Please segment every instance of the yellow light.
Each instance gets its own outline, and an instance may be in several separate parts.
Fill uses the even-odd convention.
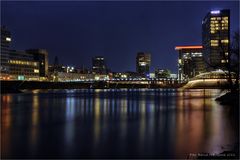
[[[34,73],[39,73],[39,69],[34,69]]]
[[[211,42],[211,46],[215,46],[213,47],[218,46],[218,44],[212,43]]]
[[[221,40],[221,43],[229,43],[229,40],[227,39],[223,40]]]
[[[211,43],[218,43],[218,40],[211,40]]]
[[[222,19],[224,20],[228,20],[228,17],[223,17]]]
[[[99,80],[101,78],[99,76],[95,76],[95,80]]]
[[[182,62],[180,58],[178,61],[179,64],[182,64]]]

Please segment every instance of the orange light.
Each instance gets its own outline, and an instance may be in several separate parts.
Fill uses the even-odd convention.
[[[202,49],[203,47],[199,45],[200,46],[177,46],[176,45],[175,50],[188,49]]]

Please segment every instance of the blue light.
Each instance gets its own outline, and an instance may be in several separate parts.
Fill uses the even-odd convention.
[[[211,11],[211,14],[219,14],[221,12],[218,10],[213,10],[215,11]]]

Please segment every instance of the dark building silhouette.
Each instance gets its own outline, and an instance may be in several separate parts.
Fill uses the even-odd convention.
[[[107,73],[107,69],[104,58],[105,57],[99,56],[92,58],[92,72],[96,74],[105,74]]]
[[[205,65],[203,56],[202,51],[202,46],[177,46],[176,45],[175,50],[177,50],[179,55],[178,58],[178,78],[180,81],[184,81],[197,75],[201,73],[205,72]]]
[[[155,78],[170,78],[170,74],[171,74],[170,70],[166,69],[157,69],[159,68],[155,69]]]
[[[47,77],[48,73],[48,52],[46,50],[42,49],[29,49],[25,51],[27,52],[26,53],[33,55],[34,60],[39,62],[39,76],[42,77]]]
[[[203,52],[207,65],[209,71],[216,69],[224,69],[225,64],[228,63],[227,58],[229,53],[230,43],[230,10],[216,10],[208,13],[205,17],[202,22],[202,38]]]
[[[149,76],[150,67],[151,63],[151,54],[142,52],[138,52],[140,53],[137,53],[136,62],[136,72],[141,75],[144,76]]]

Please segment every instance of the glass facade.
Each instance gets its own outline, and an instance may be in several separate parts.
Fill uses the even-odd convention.
[[[208,71],[214,70],[217,69],[224,69],[228,58],[229,49],[230,45],[230,10],[221,10],[217,11],[212,11],[207,14],[203,20],[202,27],[202,36],[203,52],[207,65]]]
[[[149,76],[151,61],[151,54],[149,53],[139,52],[138,54],[137,52],[136,63],[136,69],[137,73],[138,73],[143,76],[147,77]]]
[[[177,50],[179,52],[178,63],[178,79],[181,81],[186,81],[196,76],[197,75],[202,73],[205,72],[205,65],[202,52],[202,46],[178,46],[174,49]]]

